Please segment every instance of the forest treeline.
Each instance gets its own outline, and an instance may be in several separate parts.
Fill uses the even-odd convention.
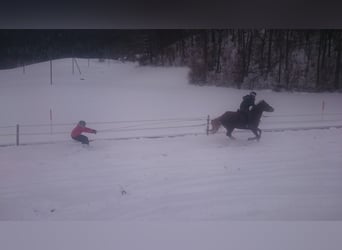
[[[179,30],[175,29],[149,30],[140,30],[0,30],[0,69],[9,68],[53,59],[70,57],[93,58],[107,58],[134,61],[138,61],[142,65],[175,66],[186,66],[190,68],[189,79],[190,83],[202,85],[215,85],[251,89],[271,88],[277,90],[334,91],[342,89],[341,63],[342,41],[342,30],[245,29],[211,29]]]
[[[199,30],[186,34],[174,44],[163,49],[154,54],[152,50],[144,59],[149,59],[149,63],[163,65],[188,65],[190,69],[189,81],[194,84],[210,84],[252,89],[267,88],[278,90],[334,91],[342,88],[341,79],[342,30],[298,30],[250,29],[213,30]]]

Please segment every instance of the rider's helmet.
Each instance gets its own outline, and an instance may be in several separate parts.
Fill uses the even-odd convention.
[[[79,121],[78,125],[85,127],[86,126],[86,122],[82,120],[80,121]]]
[[[256,92],[252,91],[251,93],[250,91],[250,95],[254,96],[255,97],[256,96]]]

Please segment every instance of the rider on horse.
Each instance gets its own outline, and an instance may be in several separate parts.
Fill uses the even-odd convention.
[[[246,121],[246,125],[248,126],[249,125],[250,117],[250,107],[252,107],[252,109],[255,105],[255,100],[256,92],[253,91],[243,97],[243,100],[240,105],[240,109],[237,111],[243,116],[243,120]]]

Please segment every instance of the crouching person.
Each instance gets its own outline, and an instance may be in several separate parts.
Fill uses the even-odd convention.
[[[97,131],[93,129],[89,128],[86,127],[86,122],[84,121],[80,121],[74,129],[72,130],[71,135],[72,139],[73,139],[82,143],[83,144],[89,145],[89,140],[87,136],[82,135],[83,132],[88,133],[92,133],[96,134]]]

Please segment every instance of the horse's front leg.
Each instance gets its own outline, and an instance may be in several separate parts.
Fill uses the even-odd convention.
[[[262,129],[257,128],[258,134],[258,139],[259,137],[258,141],[261,137],[262,131],[260,130]]]
[[[255,137],[248,138],[248,140],[255,140],[255,139],[259,141],[261,137],[261,130],[258,128],[251,128],[251,130],[255,136]]]

